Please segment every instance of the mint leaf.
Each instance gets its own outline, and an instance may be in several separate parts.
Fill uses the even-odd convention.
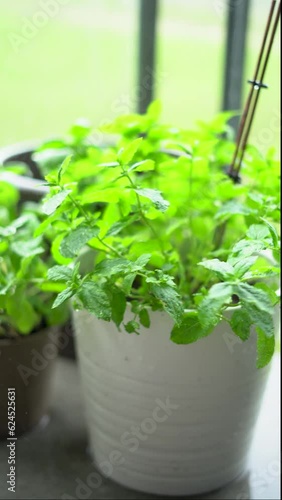
[[[280,274],[280,269],[276,267],[270,266],[263,266],[256,269],[254,269],[244,275],[244,279],[246,280],[267,278],[276,277]]]
[[[147,265],[151,258],[152,257],[151,254],[142,254],[133,264],[132,271],[134,272],[140,270],[141,270]]]
[[[30,274],[32,271],[31,267],[34,262],[36,256],[34,255],[30,255],[32,256],[24,257],[21,260],[20,267],[16,275],[17,279],[21,280],[24,279],[30,279]]]
[[[139,313],[139,318],[141,325],[145,327],[145,328],[149,328],[151,323],[150,321],[150,317],[147,309],[143,308]]]
[[[120,163],[118,162],[108,162],[106,163],[102,163],[98,165],[98,167],[107,168],[115,168],[120,166]]]
[[[21,257],[27,257],[39,255],[45,252],[44,248],[40,246],[41,240],[42,239],[32,239],[34,240],[26,241],[16,241],[11,244],[11,250],[15,253]]]
[[[168,285],[164,284],[158,285],[152,285],[151,290],[154,296],[162,303],[165,310],[174,320],[177,325],[180,325],[183,319],[184,309],[182,302],[179,295],[174,288]]]
[[[126,296],[128,296],[129,295],[132,288],[133,283],[136,277],[136,273],[130,273],[124,277],[123,281],[122,288]]]
[[[240,300],[244,306],[253,306],[259,310],[267,313],[272,314],[273,310],[271,301],[268,294],[263,290],[250,285],[246,283],[242,283],[238,285],[237,284],[235,293],[237,294]]]
[[[213,259],[209,260],[203,261],[198,264],[199,265],[205,268],[214,272],[221,279],[229,279],[233,277],[234,277],[234,269],[232,265],[226,262],[222,261],[218,259]]]
[[[272,358],[275,351],[275,340],[274,336],[269,337],[265,335],[265,333],[259,328],[257,328],[257,368],[259,369],[263,368],[267,365],[268,365]]]
[[[55,211],[63,202],[68,196],[71,192],[71,190],[63,190],[58,193],[45,201],[42,207],[42,212],[47,215],[52,215]]]
[[[275,248],[279,247],[279,236],[276,229],[270,222],[263,218],[260,218],[267,227],[271,235],[272,241],[273,241],[273,245]]]
[[[273,314],[263,311],[259,309],[254,305],[245,303],[244,307],[248,314],[252,322],[256,327],[256,329],[260,329],[267,338],[270,338],[274,336],[274,325]]]
[[[217,220],[226,220],[228,219],[234,215],[241,215],[245,216],[249,215],[253,213],[253,210],[240,203],[236,201],[228,201],[219,209],[215,216],[216,221]]]
[[[162,110],[162,105],[160,100],[158,99],[153,101],[152,101],[150,105],[148,106],[146,116],[151,120],[149,121],[153,123],[157,122],[160,117]]]
[[[273,306],[271,299],[268,294],[265,290],[254,287],[247,284],[241,284],[236,287],[236,292],[235,292],[238,296],[251,321],[256,327],[260,329],[267,338],[274,336]]]
[[[70,128],[70,133],[73,137],[75,141],[75,143],[80,143],[86,139],[89,135],[91,131],[91,125],[88,121],[87,119],[81,118],[81,119],[77,120],[75,124]]]
[[[135,171],[140,172],[151,171],[155,169],[155,162],[152,160],[143,160],[143,161],[136,163],[129,168],[128,172]]]
[[[75,291],[71,288],[67,288],[59,294],[54,302],[52,306],[52,310],[53,309],[59,306],[65,302],[74,295]]]
[[[98,274],[106,276],[113,276],[118,274],[123,273],[128,269],[131,263],[131,262],[126,259],[122,258],[118,258],[116,259],[106,259],[100,262],[95,268],[95,273]]]
[[[118,159],[121,163],[123,165],[128,165],[131,161],[135,155],[139,148],[143,140],[144,139],[140,138],[133,141],[126,147],[121,150],[118,155]]]
[[[237,278],[241,278],[245,275],[258,259],[258,256],[252,256],[252,257],[241,259],[237,262],[234,265],[235,275]]]
[[[121,195],[121,190],[117,188],[110,188],[98,189],[94,186],[89,188],[83,193],[83,197],[81,199],[81,204],[86,205],[94,203],[118,203],[120,199]]]
[[[230,322],[232,329],[237,336],[242,340],[245,341],[249,338],[252,321],[247,311],[242,308],[239,309],[234,311]]]
[[[252,224],[248,229],[246,235],[251,239],[258,240],[262,240],[266,238],[269,238],[270,234],[268,227],[262,224]]]
[[[209,330],[217,325],[221,318],[220,316],[223,308],[228,306],[230,304],[233,293],[233,286],[227,283],[220,283],[215,285],[210,289],[208,294],[202,301],[199,306],[199,320],[202,326],[205,330]]]
[[[265,283],[257,283],[254,285],[257,289],[258,288],[265,291],[269,297],[270,300],[272,304],[272,306],[274,306],[279,303],[280,299],[280,297],[276,294],[274,290],[273,290]]]
[[[47,276],[50,281],[61,282],[65,282],[70,281],[72,280],[73,270],[66,266],[54,266],[48,270]]]
[[[106,235],[107,236],[115,236],[119,234],[122,230],[128,227],[138,220],[139,220],[139,215],[134,215],[136,216],[129,216],[125,218],[122,219],[114,224],[113,225],[108,231]]]
[[[59,169],[58,176],[58,180],[59,184],[60,184],[62,177],[63,173],[66,171],[69,166],[72,159],[72,155],[70,155],[66,157]]]
[[[19,333],[26,335],[28,334],[39,324],[40,318],[28,300],[27,300],[21,296],[16,291],[16,294],[6,298],[6,308],[9,315],[12,323]]]
[[[153,203],[155,207],[155,208],[162,212],[164,212],[169,208],[170,204],[168,201],[164,200],[164,199],[160,191],[153,189],[146,188],[142,189],[135,189],[135,192],[139,195],[146,198],[150,199]]]
[[[76,256],[83,247],[92,239],[98,235],[100,231],[98,227],[91,227],[83,223],[65,237],[62,241],[60,247],[60,251],[63,256],[68,258],[72,258]]]
[[[259,240],[251,240],[243,239],[238,242],[233,248],[232,252],[239,257],[246,257],[251,256],[256,253],[258,253],[264,249],[265,249],[265,244],[263,241]]]
[[[126,308],[126,299],[125,295],[119,288],[115,287],[111,290],[112,299],[111,300],[112,320],[112,322],[113,320],[117,327],[119,327],[123,320]]]
[[[55,213],[44,219],[42,223],[37,227],[34,233],[34,236],[37,237],[43,234],[48,227],[54,222],[58,220],[58,216],[65,211],[65,206],[63,206],[57,209]]]
[[[179,344],[189,344],[193,343],[202,338],[207,336],[211,331],[204,329],[199,320],[198,313],[196,312],[189,312],[184,318],[182,323],[178,326],[176,325],[173,329],[171,333],[171,339],[174,343]]]
[[[108,296],[104,289],[97,284],[93,282],[86,282],[82,284],[82,286],[77,294],[84,308],[88,311],[96,315],[97,319],[102,319],[106,321],[110,321],[112,316],[111,304]]]

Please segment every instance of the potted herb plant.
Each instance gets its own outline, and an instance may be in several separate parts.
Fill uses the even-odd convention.
[[[2,181],[0,185],[0,400],[1,404],[0,421],[0,437],[20,435],[38,424],[47,411],[56,355],[61,342],[55,326],[65,322],[68,316],[67,304],[63,305],[57,310],[50,309],[56,293],[61,288],[53,284],[42,286],[42,280],[53,261],[49,254],[49,244],[43,237],[33,238],[33,234],[40,222],[40,215],[37,205],[27,204],[18,209],[19,193],[14,186]],[[9,400],[8,393],[9,389],[13,396],[13,406]]]
[[[98,155],[90,146],[83,160],[67,158],[59,169],[46,176],[50,191],[41,209],[47,216],[36,231],[35,236],[47,234],[55,241],[57,265],[48,270],[48,280],[65,286],[55,300],[54,308],[72,299],[80,364],[92,453],[98,469],[118,482],[132,488],[162,495],[194,495],[218,488],[243,472],[275,345],[278,264],[280,243],[277,226],[280,217],[278,163],[271,152],[265,157],[249,145],[245,156],[242,183],[236,183],[225,173],[235,148],[227,122],[231,114],[218,115],[211,123],[200,123],[195,130],[184,130],[158,124],[160,108],[157,102],[150,106],[146,115],[123,116],[106,130],[119,136],[117,144]]]

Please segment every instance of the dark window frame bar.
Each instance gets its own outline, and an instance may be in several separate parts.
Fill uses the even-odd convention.
[[[250,14],[251,0],[226,0],[227,24],[226,35],[225,63],[223,89],[222,110],[241,110],[243,97],[243,88],[245,64],[245,57],[247,42],[248,23]],[[146,112],[147,107],[154,98],[155,92],[155,84],[157,32],[157,24],[160,5],[160,0],[140,0],[139,27],[138,82],[137,111],[142,114]],[[231,124],[236,130],[239,123],[239,117],[234,117]]]
[[[223,99],[222,104],[222,110],[228,110],[241,111],[243,100],[246,56],[248,28],[251,6],[251,0],[226,0],[227,17],[226,38],[225,58],[224,79]],[[230,123],[237,132],[239,124],[240,117],[233,117]]]

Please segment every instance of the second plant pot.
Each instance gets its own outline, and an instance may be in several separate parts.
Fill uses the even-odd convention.
[[[15,423],[15,435],[18,436],[34,428],[48,412],[55,362],[57,355],[58,349],[56,340],[58,332],[50,330],[43,330],[37,333],[33,334],[26,337],[20,336],[15,339],[0,339],[0,404],[1,408],[0,415],[0,439],[9,435],[9,431]],[[14,394],[13,398],[15,402],[15,415],[11,414],[12,418],[8,419],[8,405],[9,407],[8,389]]]
[[[270,367],[260,370],[256,369],[256,335],[245,344],[235,336],[226,323],[221,323],[210,336],[193,345],[179,346],[169,340],[172,322],[166,313],[152,312],[150,330],[142,329],[140,337],[117,331],[114,324],[98,320],[87,312],[81,311],[74,313],[77,346],[85,398],[92,454],[98,469],[117,482],[134,489],[161,495],[195,495],[214,490],[223,486],[237,477],[245,469],[253,433]],[[126,321],[133,319],[128,311]]]

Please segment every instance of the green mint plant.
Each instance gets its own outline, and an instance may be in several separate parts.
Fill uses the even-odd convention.
[[[276,292],[279,269],[280,239],[277,228],[280,219],[279,190],[279,166],[271,150],[265,158],[253,147],[248,148],[243,171],[243,183],[235,184],[226,174],[226,166],[231,159],[234,148],[232,133],[227,124],[231,114],[225,113],[218,116],[210,123],[199,123],[195,130],[183,130],[159,124],[160,105],[157,101],[150,106],[146,115],[130,115],[119,118],[103,132],[119,137],[113,147],[97,148],[88,140],[82,156],[68,156],[60,166],[49,173],[45,179],[51,190],[42,207],[45,217],[35,232],[36,238],[44,236],[53,242],[52,253],[57,265],[49,269],[45,286],[55,283],[65,286],[53,304],[54,309],[73,297],[75,308],[87,310],[103,320],[114,321],[118,328],[123,324],[128,333],[139,333],[140,325],[150,327],[150,310],[164,310],[173,318],[175,325],[171,333],[171,340],[179,344],[189,344],[209,335],[221,320],[227,321],[236,335],[244,341],[249,338],[252,326],[256,329],[258,340],[258,367],[264,367],[271,359],[275,344],[273,318],[274,308],[278,301]],[[124,315],[129,302],[135,318],[124,325]],[[87,254],[88,269],[82,269]]]
[[[41,215],[36,205],[27,204],[18,210],[19,196],[17,190],[6,182],[0,182],[0,338],[15,337],[19,335],[27,335],[47,326],[53,326],[65,322],[68,316],[68,307],[66,303],[57,309],[52,309],[52,304],[57,293],[63,289],[62,285],[44,285],[43,281],[48,269],[54,262],[48,254],[50,245],[44,240],[43,236],[34,238],[33,234],[40,222]]]

